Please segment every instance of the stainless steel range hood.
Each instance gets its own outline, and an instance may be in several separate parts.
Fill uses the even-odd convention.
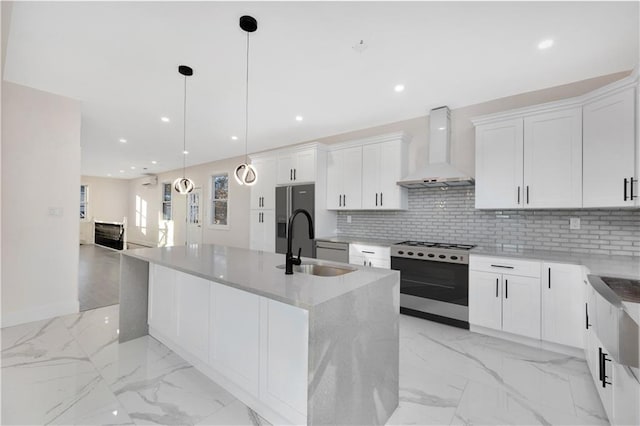
[[[444,106],[430,111],[430,119],[429,164],[397,182],[398,185],[409,188],[435,187],[456,186],[466,186],[474,184],[474,179],[463,172],[457,169],[450,164],[450,111],[448,107]]]

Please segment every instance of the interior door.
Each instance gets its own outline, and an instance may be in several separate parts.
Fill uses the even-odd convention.
[[[202,205],[201,207],[202,192],[201,188],[195,188],[191,193],[187,194],[187,244],[202,244]]]

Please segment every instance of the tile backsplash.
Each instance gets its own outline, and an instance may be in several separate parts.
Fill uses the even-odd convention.
[[[493,248],[555,250],[575,252],[633,256],[640,256],[640,210],[616,209],[542,210],[475,210],[474,205],[474,187],[462,187],[443,190],[436,188],[409,189],[409,209],[405,211],[338,211],[338,234],[342,236],[404,240],[432,241],[473,244]],[[570,218],[580,218],[580,229],[570,229]],[[351,223],[347,222],[351,215]]]

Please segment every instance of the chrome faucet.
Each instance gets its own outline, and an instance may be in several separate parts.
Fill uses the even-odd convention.
[[[293,256],[292,249],[293,227],[294,220],[297,215],[301,213],[306,216],[308,222],[309,228],[309,238],[313,240],[314,238],[314,230],[312,218],[310,214],[307,210],[303,209],[296,209],[290,217],[288,222],[287,237],[287,246],[286,259],[285,274],[289,275],[293,274],[293,265],[300,265],[301,263],[300,254],[301,256],[301,248],[299,248],[297,258]]]

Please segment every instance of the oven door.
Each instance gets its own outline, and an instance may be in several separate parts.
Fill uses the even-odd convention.
[[[401,272],[400,292],[411,296],[439,301],[462,306],[468,306],[468,265],[397,257],[391,257],[391,268]]]

